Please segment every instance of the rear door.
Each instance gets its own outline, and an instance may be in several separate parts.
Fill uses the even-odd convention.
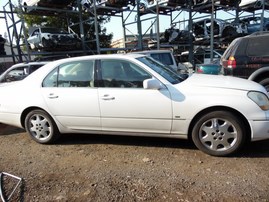
[[[50,73],[44,81],[42,89],[43,96],[46,102],[48,107],[51,114],[55,116],[58,121],[63,125],[70,129],[77,130],[75,129],[86,130],[101,130],[100,111],[98,97],[98,90],[94,86],[94,61],[83,60],[83,61],[70,62],[63,64]]]

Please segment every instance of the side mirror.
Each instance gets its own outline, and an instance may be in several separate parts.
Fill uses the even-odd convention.
[[[143,85],[144,89],[154,89],[158,90],[162,88],[163,86],[161,82],[154,78],[150,78],[152,79],[147,79],[143,81]]]

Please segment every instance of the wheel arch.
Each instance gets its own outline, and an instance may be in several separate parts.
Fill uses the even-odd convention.
[[[35,106],[31,107],[30,107],[24,110],[22,113],[20,120],[21,124],[23,127],[24,129],[25,127],[25,120],[27,115],[30,111],[37,110],[42,110],[50,115],[47,111],[39,107],[33,107]]]
[[[269,66],[265,66],[267,67],[263,67],[259,69],[254,72],[249,76],[248,80],[252,80],[253,81],[258,82],[265,78],[269,78]]]
[[[211,107],[204,109],[195,115],[195,116],[191,121],[190,126],[189,124],[188,135],[188,139],[192,141],[192,137],[191,136],[193,128],[198,119],[202,117],[204,115],[211,112],[216,111],[227,111],[232,113],[236,115],[241,120],[242,120],[245,127],[246,139],[247,142],[250,142],[251,138],[251,129],[250,125],[244,115],[242,114],[238,111],[232,108],[224,106],[213,106],[215,107]]]

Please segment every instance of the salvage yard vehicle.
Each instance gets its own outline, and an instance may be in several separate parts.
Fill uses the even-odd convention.
[[[177,72],[188,72],[188,71],[187,67],[183,64],[181,63],[177,63],[177,62],[172,52],[173,51],[167,50],[144,50],[146,51],[135,52],[133,53],[137,53],[149,56],[162,63],[169,66],[172,69]]]
[[[254,9],[261,9],[262,7],[263,1],[266,8],[267,7],[269,6],[269,1],[267,0],[241,0],[240,5],[239,3],[239,7],[243,10]]]
[[[263,19],[263,23],[261,17],[256,17],[256,16],[254,17],[248,17],[240,18],[238,24],[239,29],[241,33],[247,35],[247,34],[251,34],[255,32],[264,31],[269,31],[269,18],[264,17]]]
[[[23,0],[22,3],[23,6],[39,6],[44,7],[59,8],[63,8],[65,7],[74,1],[75,0]]]
[[[269,41],[269,32],[258,32],[242,37],[236,38],[228,47],[221,58],[221,64],[224,69],[224,75],[228,75],[248,79],[259,83],[264,86],[269,93],[269,49],[267,41]]]
[[[0,83],[10,82],[15,81],[21,80],[27,77],[27,76],[35,71],[42,66],[48,63],[49,62],[31,62],[27,63],[19,63],[14,65],[9,68],[4,72],[0,75]]]
[[[70,33],[61,28],[55,28],[44,27],[40,28],[36,28],[31,34],[28,38],[27,41],[29,44],[31,49],[35,50],[38,49],[49,50],[47,51],[54,50],[72,50],[81,48],[81,41],[79,37],[76,34]]]
[[[54,61],[40,68],[21,81],[9,83],[0,88],[0,123],[8,124],[24,128],[34,141],[43,144],[54,143],[63,133],[75,133],[150,136],[191,139],[200,150],[208,154],[216,156],[226,156],[235,153],[249,140],[255,141],[269,138],[269,99],[266,90],[257,83],[243,79],[223,76],[199,74],[192,74],[187,78],[175,73],[150,57],[139,54],[112,54],[110,55],[97,55],[77,57]]]
[[[196,66],[196,70],[194,70],[198,73],[207,74],[212,74],[217,75],[222,74],[222,68],[220,64],[219,65],[219,60],[215,60],[210,63],[204,64],[197,64]]]
[[[220,19],[214,19],[214,27],[213,34],[214,38],[221,38],[225,39],[226,38],[230,39],[231,38],[235,38],[238,34],[236,30],[236,27],[232,24]],[[198,40],[209,39],[211,35],[211,18],[207,18],[193,22],[193,33],[195,37],[195,40]]]

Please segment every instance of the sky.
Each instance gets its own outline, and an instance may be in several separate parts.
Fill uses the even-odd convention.
[[[113,36],[113,41],[114,41],[118,39],[123,38],[123,33],[124,31],[122,25],[122,18],[120,17],[111,17],[111,21],[105,25],[108,34],[113,33],[114,37]],[[129,12],[127,12],[123,14],[123,15],[127,25],[125,30],[127,35],[133,34],[137,34],[137,24],[135,23],[136,15],[137,14],[133,13],[127,18]],[[142,24],[142,34],[149,33],[149,30],[151,25],[156,18],[156,15],[150,14],[145,15],[141,16]],[[174,18],[176,19],[171,21],[177,22],[181,21],[182,23],[177,24],[177,28],[183,29],[187,26],[187,22],[183,23],[184,19],[188,19],[188,15],[190,15],[186,12],[181,12],[177,11],[179,12],[173,12],[172,16],[173,20]],[[171,26],[171,22],[170,16],[166,16],[162,15],[159,19],[160,23],[159,24],[159,28],[160,32],[164,32],[163,31]],[[234,11],[224,12],[221,11],[217,13],[217,18],[226,19],[230,19],[234,17]],[[6,31],[6,25],[5,20],[1,18],[5,15],[0,13],[0,34],[4,35]],[[10,0],[0,0],[0,11],[3,11],[3,6],[7,4]],[[14,5],[18,5],[18,0],[12,0],[10,1],[14,3]],[[201,17],[201,14],[196,14],[193,18],[197,18]],[[153,26],[153,30],[155,33],[156,27],[157,26]],[[268,15],[268,11],[264,14]]]

